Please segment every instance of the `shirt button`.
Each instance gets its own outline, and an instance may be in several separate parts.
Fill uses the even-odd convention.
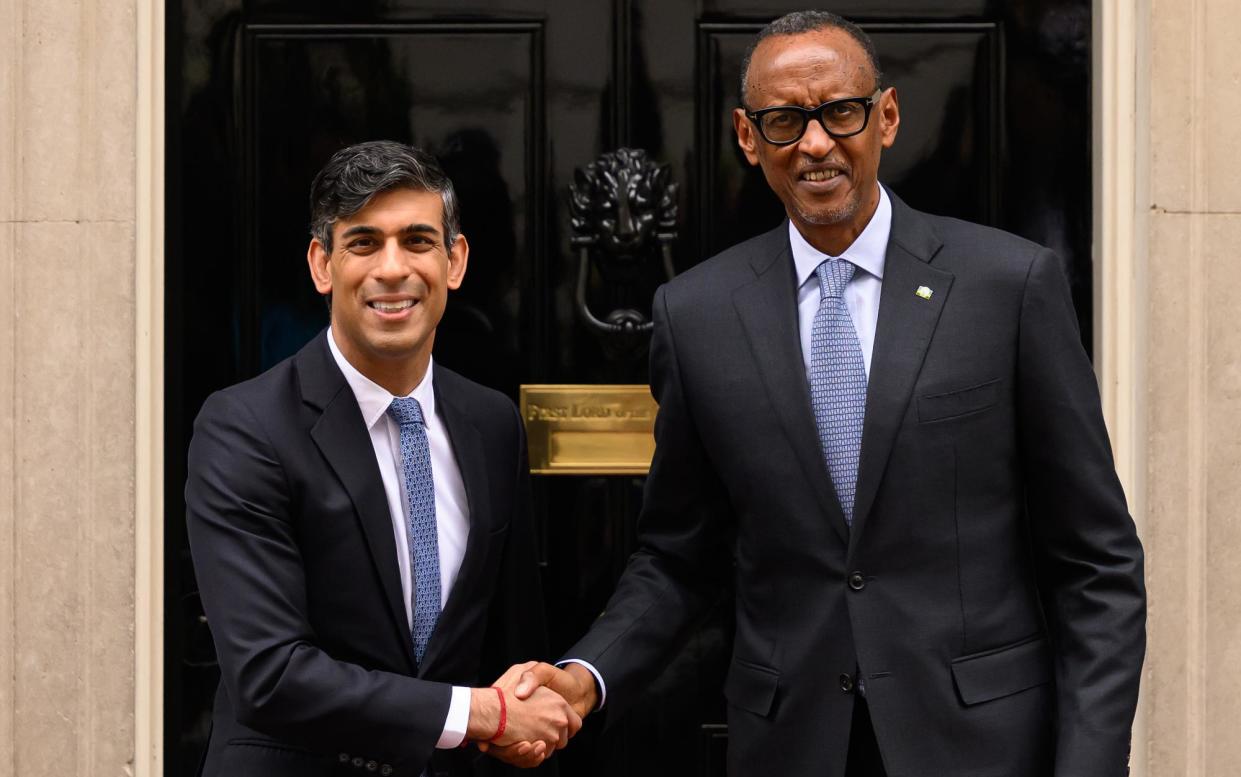
[[[389,777],[393,772],[393,767],[387,764],[383,764],[380,769],[380,774],[384,777]]]
[[[352,765],[357,768],[363,768],[365,761],[362,757],[354,757],[352,760]]]
[[[859,571],[853,571],[848,578],[848,584],[851,589],[855,591],[860,591],[866,587],[866,581],[864,575]]]
[[[855,686],[853,677],[847,673],[842,673],[839,677],[839,686],[843,693],[852,693]]]
[[[350,755],[343,752],[338,755],[338,760],[343,764],[350,762]]]
[[[377,761],[373,760],[367,762],[365,768],[369,771],[376,771],[379,765]]]

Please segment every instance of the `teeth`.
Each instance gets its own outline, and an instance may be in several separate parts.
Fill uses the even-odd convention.
[[[373,308],[383,312],[395,313],[413,307],[414,300],[405,300],[398,302],[388,302],[374,301],[368,304]]]
[[[808,171],[803,174],[803,179],[814,182],[828,180],[837,177],[840,171],[832,169],[834,170],[818,171]]]

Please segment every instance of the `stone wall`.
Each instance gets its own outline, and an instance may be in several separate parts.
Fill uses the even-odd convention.
[[[0,774],[126,775],[133,752],[134,502],[135,54],[135,5],[128,0],[0,0]]]
[[[1149,186],[1139,193],[1148,207],[1145,428],[1146,432],[1145,492],[1150,610],[1146,696],[1148,777],[1218,777],[1241,774],[1241,739],[1236,732],[1241,716],[1241,256],[1241,64],[1236,48],[1241,41],[1241,4],[1234,0],[1151,0],[1149,9],[1150,117],[1148,146]]]

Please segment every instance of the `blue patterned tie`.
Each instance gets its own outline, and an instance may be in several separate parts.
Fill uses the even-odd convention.
[[[421,662],[440,613],[440,596],[441,590],[433,476],[427,433],[421,406],[415,398],[394,398],[387,411],[400,427],[400,456],[405,485],[407,534],[412,573],[415,584],[412,635],[416,660]]]
[[[846,260],[829,257],[816,268],[821,290],[821,301],[812,326],[810,383],[813,408],[821,444],[831,478],[847,523],[852,525],[866,399],[867,381],[862,353],[856,331],[842,295],[855,270],[854,265]]]

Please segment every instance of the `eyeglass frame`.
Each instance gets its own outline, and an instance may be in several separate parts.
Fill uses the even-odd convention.
[[[775,146],[787,146],[798,142],[803,138],[811,119],[816,119],[827,134],[835,139],[841,139],[855,136],[865,131],[869,124],[869,118],[872,110],[882,96],[883,88],[879,86],[870,97],[853,97],[836,99],[827,101],[814,108],[809,109],[794,105],[773,106],[752,111],[743,107],[744,114],[755,126],[760,136],[766,142]],[[766,136],[761,121],[762,116],[778,111],[788,111],[790,110],[800,113],[803,119],[803,127],[794,139],[783,141],[773,141]],[[844,133],[839,133],[829,129],[823,118],[823,111],[829,107],[842,103],[860,103],[864,108],[864,117],[861,127],[855,131]]]

